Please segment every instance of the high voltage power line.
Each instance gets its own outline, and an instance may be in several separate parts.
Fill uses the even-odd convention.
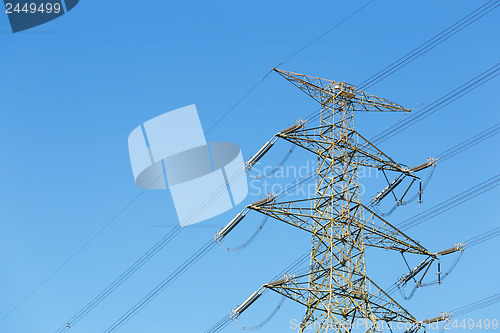
[[[469,200],[484,192],[492,189],[498,185],[499,175],[497,175],[484,182],[473,187],[466,191],[443,202],[412,218],[402,222],[401,224],[406,226],[405,230],[421,223],[428,219]],[[491,127],[455,146],[437,155],[442,162],[451,157],[498,133],[498,124]],[[453,318],[479,309],[500,302],[500,296],[498,294],[491,297],[451,311]],[[470,248],[500,235],[500,227],[498,227],[465,241],[466,248]],[[232,322],[231,315],[226,315],[212,326],[204,333],[213,333],[220,332]],[[295,261],[295,266],[306,263],[308,251]],[[275,314],[274,310],[270,316],[266,318],[265,322]],[[395,292],[397,288],[392,288],[391,293]]]
[[[404,130],[410,127],[446,106],[457,99],[462,97],[471,92],[500,74],[500,64],[499,62],[481,73],[440,98],[402,121],[395,124],[383,131],[370,140],[375,143],[380,143],[385,141]]]
[[[452,317],[456,317],[464,315],[481,309],[485,307],[490,306],[499,302],[500,302],[500,292],[489,297],[480,300],[461,307],[451,311],[452,313]]]
[[[461,195],[462,201],[457,203],[454,199],[456,196],[449,199],[441,203],[426,211],[416,215],[413,217],[397,225],[398,226],[404,225],[403,230],[405,230],[424,222],[430,218],[428,213],[432,213],[433,217],[461,204],[487,191],[492,189],[498,185],[500,175],[498,175],[485,182],[481,183],[466,191],[462,192],[463,195]],[[467,249],[482,243],[500,235],[500,227],[498,227],[474,237],[464,242]],[[211,332],[215,333],[220,331],[228,325],[231,321],[230,315],[227,315],[206,331],[206,333]],[[294,267],[304,264],[308,258],[309,252],[306,252],[294,262]],[[491,184],[497,184],[497,185],[489,187],[482,192],[478,193],[475,190],[486,183]],[[394,293],[397,289],[395,285],[387,290],[390,294]],[[454,203],[452,207],[448,207],[450,203]],[[413,223],[407,224],[410,220]],[[452,313],[456,313],[455,309]]]
[[[301,256],[295,260],[272,279],[272,280],[276,279],[281,276],[287,272],[292,271],[296,269],[301,265],[308,259],[309,253],[308,251]],[[205,331],[205,333],[214,333],[219,332],[229,325],[231,323],[231,319],[230,315],[225,315],[222,319],[215,323],[215,324]]]
[[[485,192],[493,189],[500,185],[500,173],[495,176],[490,178],[482,183],[478,184],[467,190],[462,192],[443,202],[417,215],[396,225],[403,230],[407,230],[451,209],[458,205],[462,204]]]
[[[115,331],[130,319],[154,298],[173,282],[183,273],[212,249],[215,243],[211,240],[204,245],[172,273],[147,295],[104,332],[109,333]],[[484,182],[460,194],[458,202],[456,196],[410,219],[403,222],[404,230],[421,223],[443,212],[469,200],[478,195],[497,186],[498,181],[500,181],[500,175],[493,178],[493,181],[488,182]],[[479,187],[483,191],[479,193],[476,192]],[[491,187],[492,183],[497,185]],[[485,184],[489,186],[485,188]],[[307,181],[308,177],[305,178]]]
[[[87,241],[65,261],[52,273],[15,305],[0,318],[0,323],[8,317],[49,281],[53,277],[71,261],[98,236],[114,222],[115,222],[118,217],[141,197],[145,193],[147,189],[144,189],[128,203],[116,214]],[[374,1],[375,0],[371,0],[363,5],[313,40],[300,49],[289,56],[280,64],[282,64],[290,60],[301,52],[346,22]],[[207,134],[214,128],[246,98],[257,88],[271,72],[270,70],[260,81],[251,88],[225,112],[203,133]],[[152,186],[157,180],[157,179],[151,183]]]
[[[176,236],[180,233],[181,229],[179,225],[169,232],[147,252],[134,263],[124,272],[95,297],[69,320],[55,332],[59,333],[64,332],[70,329],[74,325],[78,323],[81,319],[98,305],[107,297],[120,286],[133,274],[139,269]]]
[[[438,257],[461,251],[463,247],[458,245],[452,248],[433,253],[381,218],[361,203],[358,170],[359,166],[400,173],[391,183],[387,178],[388,186],[375,196],[372,202],[377,203],[390,193],[408,176],[414,178],[403,196],[404,197],[418,177],[414,174],[433,165],[433,160],[411,168],[398,164],[354,130],[353,111],[409,112],[409,110],[385,99],[368,94],[346,83],[276,69],[279,74],[322,105],[320,126],[308,127],[302,121],[280,132],[246,163],[253,166],[271,147],[279,137],[315,154],[318,162],[315,197],[278,202],[273,194],[248,206],[215,235],[216,241],[224,238],[252,210],[308,232],[312,235],[311,264],[306,274],[290,275],[263,285],[232,312],[231,318],[237,318],[268,289],[276,292],[306,307],[306,312],[300,325],[301,333],[311,324],[320,324],[315,332],[327,332],[332,325],[346,332],[351,332],[350,324],[357,318],[364,318],[375,324],[379,322],[403,322],[415,326],[409,332],[415,332],[427,324],[446,320],[448,315],[418,321],[367,276],[365,262],[365,247],[373,247],[400,252],[404,259],[404,253],[422,255],[426,258],[415,268],[401,278],[397,283],[403,286],[422,272],[424,278],[430,266]],[[461,194],[450,202],[424,213],[424,219],[462,203],[465,195]],[[479,188],[472,191],[474,195],[484,190],[485,184],[480,184]],[[414,225],[406,221],[405,228]],[[224,321],[217,323],[224,325]]]
[[[114,281],[102,292],[98,295],[75,315],[64,325],[60,327],[57,333],[61,333],[67,331],[115,290],[162,248],[181,231],[180,227],[176,227],[163,238],[149,251],[135,263],[124,273]],[[467,191],[432,208],[404,222],[403,227],[414,226],[412,223],[418,224],[439,214],[444,212],[443,208],[450,209],[498,185],[498,176],[490,180],[476,186]],[[455,155],[457,151],[463,151],[492,136],[495,131],[495,126],[494,126],[441,153],[437,156],[448,156],[452,151]],[[310,174],[285,186],[278,196],[285,194],[292,191],[305,184],[314,180],[314,171]],[[141,301],[143,304],[125,315],[118,326],[122,325],[127,321],[138,311],[144,307],[154,297],[165,288],[157,288],[155,292]],[[182,265],[177,270],[164,280],[165,287],[174,281],[180,274],[176,273],[185,271],[187,268]],[[223,190],[222,186],[220,189],[216,190],[209,200],[216,200]],[[200,256],[197,256],[193,259],[196,261],[206,254],[212,247],[212,246],[206,251],[202,251]],[[210,202],[205,201],[194,213],[200,213],[204,205]],[[242,172],[240,177],[246,173]],[[109,331],[110,332],[119,327],[117,327]],[[470,196],[471,192],[475,196]]]
[[[374,85],[385,78],[413,61],[434,48],[470,25],[499,6],[500,4],[498,0],[491,0],[486,3],[441,32],[430,39],[418,47],[381,70],[364,81],[357,85],[360,89],[366,89]]]
[[[56,331],[56,333],[62,333],[69,330],[113,292],[120,286],[155,255],[180,233],[183,229],[178,225],[168,233],[124,272],[102,291],[69,320]],[[194,210],[186,220],[191,221],[197,217],[202,212],[201,208],[206,205],[210,205],[212,201],[222,194],[225,188],[225,184],[215,190],[213,196],[201,203],[198,208]],[[207,252],[199,250],[204,254]],[[229,181],[233,180],[231,177]]]
[[[360,7],[356,10],[340,21],[332,27],[317,37],[300,49],[289,56],[283,61],[274,68],[276,68],[282,65],[290,60],[310,46],[346,22],[365,8],[369,5],[375,1],[371,0],[365,4]],[[267,77],[271,74],[272,70],[270,70],[256,83],[239,99],[223,114],[216,121],[208,130],[209,131],[218,124],[227,116],[242,102],[261,84],[262,84]]]
[[[205,255],[214,247],[215,243],[211,240],[204,245],[188,259],[177,269],[166,278],[157,286],[134,306],[121,317],[118,320],[105,330],[105,333],[114,332],[119,328],[150,302],[150,301],[160,293],[195,263]]]
[[[179,276],[175,273],[178,271],[184,271],[184,263],[180,268],[165,280],[142,300],[111,326],[106,330],[106,333],[112,332],[129,319],[142,308],[141,304],[145,304],[155,297],[164,289],[163,286],[169,284],[173,281],[172,277],[174,278]],[[196,260],[200,259],[204,252],[200,256],[196,255],[188,260],[188,264],[191,265],[193,257]],[[430,212],[436,215],[439,213],[439,209],[434,209]],[[429,212],[424,212],[423,217],[427,219],[429,216]],[[453,202],[454,207],[460,203]],[[463,194],[461,198],[467,198]],[[446,205],[444,208],[449,209]],[[308,177],[304,178],[308,180]],[[408,226],[408,222],[406,225]],[[211,241],[207,245],[208,245]]]
[[[499,123],[487,129],[465,141],[459,144],[436,156],[441,162],[446,160],[479,143],[499,133],[500,131],[500,123]]]
[[[497,63],[459,86],[425,107],[418,111],[414,112],[402,121],[395,124],[389,127],[372,138],[371,141],[375,143],[380,143],[385,141],[393,136],[410,127],[458,99],[473,91],[494,78],[500,74],[500,63]],[[320,115],[320,109],[318,109],[306,117],[306,121],[315,121]]]
[[[461,204],[499,185],[500,179],[500,174],[482,183],[479,184],[466,191],[443,202],[397,225],[402,226],[402,230],[406,230]],[[132,308],[116,322],[105,331],[107,333],[113,332],[120,327],[169,285],[194,263],[200,259],[214,247],[215,243],[211,240],[199,250],[151,292]],[[479,236],[483,241],[494,237],[500,233],[500,229],[495,232],[489,232]],[[309,180],[309,176],[303,179]]]
[[[384,142],[390,138],[404,130],[405,130],[434,113],[440,110],[451,103],[473,91],[494,78],[500,74],[500,63],[497,63],[459,86],[428,105],[420,110],[411,114],[402,121],[395,124],[389,127],[375,136],[371,138],[371,142],[376,143],[380,143]],[[314,121],[320,116],[320,108],[309,115],[306,119],[308,121]],[[494,135],[498,129],[493,129],[491,135]]]
[[[483,299],[460,307],[450,311],[452,316],[450,317],[458,317],[497,303],[500,302],[500,294],[496,294]],[[496,236],[500,235],[500,226],[489,231],[474,237],[466,241],[467,248],[470,248],[486,241]],[[220,332],[232,322],[231,316],[227,314],[204,332],[207,333],[215,333]],[[306,252],[294,261],[284,272],[289,272],[306,263],[308,258],[309,252]],[[398,289],[393,288],[388,292],[393,293]],[[274,279],[283,274],[283,272],[274,277]]]
[[[484,192],[492,189],[498,185],[500,174],[478,185],[418,215],[421,221],[415,217],[411,219],[407,220],[402,223],[404,229],[410,228],[430,218],[448,210]],[[233,319],[238,317],[241,313],[261,295],[261,293],[256,292],[241,305],[230,314],[225,316],[206,332],[219,332],[232,322]],[[477,302],[470,306],[466,306],[464,311],[454,311],[456,316],[493,304],[500,300],[498,297],[493,297],[483,301]],[[473,238],[467,242],[468,245],[473,246],[495,237],[500,234],[500,229],[496,228]],[[480,135],[476,135],[471,139],[467,140],[463,143],[453,147],[445,152],[456,152],[457,147],[462,147],[460,151],[464,150],[471,147],[471,142],[484,140],[484,136]],[[435,321],[440,321],[448,318],[443,315],[423,322],[429,323]],[[483,132],[490,133],[491,128]],[[390,294],[397,290],[393,289]],[[448,271],[444,277],[450,273]],[[448,250],[441,252],[450,252]],[[438,279],[437,283],[440,283]]]
[[[450,319],[453,318],[462,316],[482,309],[498,303],[500,302],[500,293],[498,293],[482,299],[450,311],[451,315]],[[216,333],[220,332],[226,328],[233,321],[229,315],[226,315],[203,333]]]
[[[67,331],[115,290],[150,259],[150,258],[160,250],[182,230],[177,226],[163,238],[151,249],[130,267],[75,315],[64,325],[60,327],[57,333],[61,333]],[[477,186],[424,212],[419,215],[412,218],[404,222],[404,227],[412,225],[413,222],[421,223],[443,212],[442,207],[449,209],[474,197],[468,194],[473,191],[476,196],[498,185],[498,177],[494,177],[488,184],[488,181]],[[492,127],[437,155],[443,157],[443,161],[453,156],[498,133],[499,124]],[[283,188],[282,193],[290,192],[314,179],[312,172],[311,174],[288,185]],[[217,190],[212,197],[212,201],[217,199]],[[170,279],[174,279],[176,275],[172,275]],[[195,212],[200,212],[201,206]],[[127,316],[127,320],[132,316]],[[423,219],[425,213],[425,220]]]
[[[461,19],[419,46],[407,54],[395,61],[367,79],[360,83],[359,89],[365,89],[373,86],[415,60],[432,49],[456,34],[499,6],[499,0],[491,0],[473,11]],[[306,117],[306,120],[319,118],[319,109],[318,109]]]
[[[467,246],[469,248],[480,244],[491,239],[500,235],[500,227],[497,227],[493,229],[483,233],[468,240],[465,243]]]
[[[484,15],[488,12],[494,9],[496,6],[495,7],[491,7],[493,5],[489,4],[493,1],[491,1],[488,3],[490,7],[484,7],[487,5],[481,7],[477,10],[470,14],[460,21],[464,20],[464,22],[462,22],[460,26],[462,27],[460,30],[456,31],[452,34],[450,36],[446,37],[446,39],[450,37],[456,33],[476,20]],[[104,292],[109,289],[105,289],[103,292],[104,294],[102,295],[105,297],[104,295],[108,295]],[[420,52],[421,52],[420,48],[418,48],[414,50]],[[99,303],[93,303],[92,308]],[[140,268],[143,264],[143,263],[138,266],[134,266],[134,267],[138,267]],[[85,311],[81,313],[86,315],[86,311]],[[398,69],[402,67],[399,67],[393,70],[394,71]],[[100,298],[96,300],[98,301],[102,298]],[[465,23],[465,22],[468,22],[466,26]],[[110,290],[114,290],[112,287]],[[362,9],[363,7],[358,10],[358,11]],[[385,76],[380,79],[387,77]],[[368,2],[365,6],[369,4]],[[474,16],[470,16],[473,14],[474,14]],[[310,45],[309,43],[306,47]],[[472,17],[474,18],[472,21]],[[329,31],[327,33],[331,31],[329,29]],[[9,313],[7,315],[11,313],[9,311]],[[299,52],[302,51],[301,49]],[[313,43],[315,41],[314,39]],[[442,39],[441,43],[443,41]],[[295,55],[296,54],[292,55],[295,56]],[[411,61],[415,60],[412,58],[414,60],[411,60]],[[118,281],[118,280],[119,279],[115,280]],[[3,320],[5,318],[4,316]],[[321,37],[324,35],[320,36]],[[139,261],[142,262],[144,261]],[[498,2],[497,0],[496,2]],[[481,12],[480,10],[481,8]],[[291,58],[290,56],[289,58]],[[410,59],[409,61],[410,63]],[[173,231],[175,231],[174,229]],[[167,237],[166,235],[165,237]],[[119,284],[118,285],[119,287]]]

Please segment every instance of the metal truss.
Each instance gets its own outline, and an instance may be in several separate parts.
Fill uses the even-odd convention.
[[[433,257],[432,253],[362,204],[360,198],[358,168],[362,166],[397,172],[404,176],[418,178],[410,168],[396,162],[354,130],[354,111],[407,112],[411,110],[390,101],[366,93],[349,84],[275,69],[278,73],[321,104],[320,126],[312,127],[301,124],[293,129],[278,133],[277,137],[287,140],[315,154],[317,158],[316,192],[314,198],[282,202],[271,200],[262,205],[249,206],[249,208],[309,232],[312,237],[310,268],[306,274],[264,286],[305,306],[306,311],[301,324],[301,332],[310,327],[317,327],[315,332],[351,332],[354,319],[363,318],[375,323],[380,321],[413,323],[418,326],[419,322],[367,276],[365,264],[365,247],[375,247],[406,253],[412,253]],[[321,323],[315,326],[310,323]]]
[[[278,201],[277,196],[271,195],[248,206],[215,235],[215,240],[220,241],[252,210],[308,232],[312,239],[308,272],[295,276],[289,273],[279,280],[265,284],[242,304],[233,311],[232,318],[237,317],[255,301],[267,288],[305,306],[306,310],[300,326],[300,333],[313,328],[313,332],[353,332],[355,320],[362,319],[372,324],[365,332],[382,332],[379,323],[399,323],[412,324],[406,333],[417,332],[424,324],[447,319],[447,314],[419,322],[385,291],[367,276],[365,262],[365,249],[371,247],[400,252],[425,256],[420,264],[398,280],[400,286],[419,276],[424,276],[432,263],[439,256],[462,250],[461,245],[436,253],[431,252],[366,206],[361,203],[358,167],[369,167],[396,173],[397,177],[392,182],[386,177],[388,186],[373,198],[371,204],[376,204],[395,189],[406,177],[411,178],[411,184],[397,203],[402,201],[415,181],[420,180],[416,173],[434,164],[434,159],[412,168],[395,161],[360,134],[354,130],[354,111],[385,112],[409,112],[410,110],[388,100],[371,95],[349,84],[276,69],[274,70],[321,104],[320,123],[312,128],[306,121],[302,121],[276,134],[246,163],[247,171],[281,138],[313,153],[317,160],[315,197],[296,200]]]

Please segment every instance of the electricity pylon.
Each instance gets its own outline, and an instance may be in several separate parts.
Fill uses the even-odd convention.
[[[301,323],[300,332],[313,327],[315,332],[352,332],[355,320],[361,318],[372,323],[366,332],[377,332],[381,329],[375,324],[383,322],[397,322],[414,324],[406,332],[416,332],[422,324],[447,319],[447,314],[431,319],[419,321],[367,276],[365,264],[365,248],[372,247],[426,256],[424,261],[400,279],[401,284],[413,279],[439,255],[446,254],[460,250],[458,246],[440,253],[432,253],[361,203],[358,167],[371,167],[384,171],[396,172],[400,175],[373,199],[379,201],[394,190],[405,176],[412,178],[412,183],[420,178],[415,173],[433,164],[433,159],[412,169],[396,162],[354,130],[354,111],[405,112],[411,111],[388,100],[371,95],[349,84],[276,69],[278,73],[321,104],[319,126],[308,127],[306,122],[300,121],[293,126],[278,133],[253,157],[246,164],[250,169],[270,148],[279,137],[311,152],[317,156],[317,171],[315,195],[311,198],[279,202],[273,195],[248,206],[216,235],[216,239],[221,239],[240,222],[250,209],[311,233],[312,241],[309,272],[297,276],[287,275],[283,278],[266,284],[232,312],[234,316],[238,316],[259,297],[263,290],[270,289],[305,306],[306,311]]]

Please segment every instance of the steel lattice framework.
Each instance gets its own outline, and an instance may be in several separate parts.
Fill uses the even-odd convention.
[[[358,170],[360,166],[399,173],[399,177],[378,195],[379,199],[391,192],[403,176],[417,180],[416,172],[423,169],[432,162],[411,168],[396,162],[354,130],[354,111],[405,112],[411,111],[388,100],[371,95],[349,84],[276,69],[278,73],[321,104],[319,126],[308,127],[306,122],[301,122],[275,135],[317,155],[316,195],[311,198],[280,202],[273,196],[250,205],[245,209],[256,211],[308,232],[312,237],[312,243],[309,272],[297,276],[287,275],[283,278],[264,285],[262,289],[269,289],[306,306],[306,311],[300,327],[300,333],[313,326],[315,332],[352,332],[354,321],[361,318],[373,324],[385,322],[413,323],[407,332],[415,332],[426,322],[444,320],[447,315],[420,322],[367,276],[365,265],[365,248],[372,247],[425,256],[424,262],[399,281],[406,281],[416,275],[439,255],[431,252],[361,203]],[[215,238],[223,238],[247,213],[242,212],[223,230]],[[233,312],[236,316],[243,311],[260,295],[258,291]],[[248,163],[252,165],[275,143],[271,139]],[[381,327],[371,324],[366,332],[379,332]]]

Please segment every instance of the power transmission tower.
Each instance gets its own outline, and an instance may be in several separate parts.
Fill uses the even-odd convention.
[[[399,322],[413,324],[406,331],[415,333],[424,323],[436,322],[447,318],[447,314],[423,321],[417,320],[367,275],[365,264],[365,247],[375,247],[398,252],[422,255],[425,259],[414,269],[400,279],[399,283],[404,284],[418,275],[426,273],[431,263],[439,256],[461,250],[460,246],[436,253],[431,252],[379,216],[372,210],[361,203],[358,167],[371,167],[384,171],[396,172],[398,176],[371,201],[378,202],[394,190],[406,176],[412,180],[403,197],[414,182],[419,180],[415,173],[432,165],[434,161],[430,160],[422,165],[410,168],[396,162],[354,130],[354,111],[383,112],[409,112],[410,110],[388,100],[371,95],[349,84],[276,69],[275,71],[321,104],[319,126],[308,127],[306,122],[300,121],[295,125],[276,134],[247,164],[249,169],[266,153],[279,137],[311,152],[317,156],[316,188],[314,197],[297,200],[278,202],[276,197],[272,195],[249,206],[215,236],[221,239],[239,223],[250,209],[311,233],[312,241],[309,272],[301,275],[287,275],[283,278],[266,284],[235,310],[232,316],[237,317],[255,301],[266,288],[306,306],[306,311],[300,326],[300,332],[313,328],[315,332],[353,332],[356,320],[361,318],[371,323],[365,332],[380,332],[380,323]]]

